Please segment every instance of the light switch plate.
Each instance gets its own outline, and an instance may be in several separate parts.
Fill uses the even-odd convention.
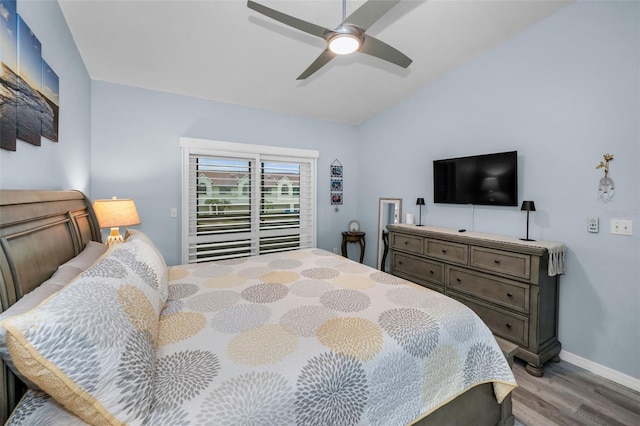
[[[610,223],[610,234],[631,236],[633,232],[633,220],[612,219]]]
[[[598,217],[589,217],[588,220],[588,232],[595,233],[599,232],[599,221]]]

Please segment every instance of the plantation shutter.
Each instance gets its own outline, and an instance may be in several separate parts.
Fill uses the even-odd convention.
[[[315,174],[316,152],[221,142],[182,139],[183,153],[183,263],[192,263],[248,256],[315,246]]]

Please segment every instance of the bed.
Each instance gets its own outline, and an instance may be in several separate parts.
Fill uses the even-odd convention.
[[[90,202],[78,191],[0,191],[0,292],[3,314],[0,318],[0,355],[2,359],[2,420],[12,424],[147,424],[151,425],[226,424],[382,425],[433,424],[513,425],[510,391],[517,385],[508,364],[491,333],[472,311],[452,299],[398,278],[316,248],[199,264],[167,267],[152,241],[141,232],[131,232],[125,243],[105,250]],[[17,314],[3,311],[20,306],[29,301]]]

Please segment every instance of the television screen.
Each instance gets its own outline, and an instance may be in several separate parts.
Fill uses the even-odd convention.
[[[433,161],[434,173],[434,203],[440,203],[510,206],[517,206],[518,199],[517,194],[517,151],[438,160]]]

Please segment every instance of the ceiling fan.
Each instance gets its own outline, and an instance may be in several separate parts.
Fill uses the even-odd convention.
[[[412,60],[397,49],[385,43],[366,33],[369,28],[401,0],[369,0],[346,18],[346,0],[343,0],[342,9],[342,22],[336,29],[332,30],[323,27],[288,15],[252,1],[248,0],[247,4],[249,8],[275,20],[312,35],[325,39],[327,44],[326,48],[318,57],[296,80],[304,80],[325,65],[337,55],[358,52],[379,58],[395,64],[403,68],[407,68],[411,64]]]

